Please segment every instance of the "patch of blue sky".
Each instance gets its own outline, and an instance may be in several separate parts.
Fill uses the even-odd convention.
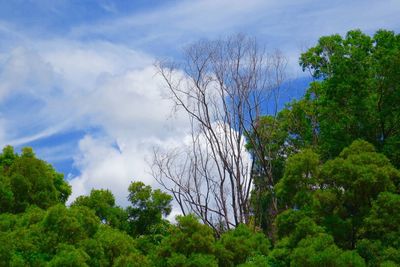
[[[1,1],[0,16],[2,19],[16,25],[19,30],[24,30],[28,32],[33,32],[50,35],[65,34],[73,27],[78,25],[92,23],[99,21],[107,20],[126,15],[130,15],[147,10],[156,6],[164,5],[168,2],[172,1],[138,0],[133,1],[125,0],[118,1],[102,0],[86,0],[82,1],[74,0],[44,0],[22,1],[17,0],[15,1]]]
[[[76,155],[78,149],[78,145],[79,141],[86,133],[82,131],[72,131],[70,132],[60,133],[44,138],[21,144],[20,144],[15,147],[16,151],[20,151],[25,146],[32,147],[36,154],[38,158],[44,159],[48,162],[59,172],[63,173],[65,178],[73,177],[79,175],[80,173],[79,169],[74,165],[74,155]]]
[[[15,150],[19,152],[24,147],[32,147],[38,158],[44,159],[54,166],[57,171],[64,174],[65,178],[77,177],[80,173],[79,169],[74,164],[74,157],[78,152],[79,142],[85,135],[98,136],[103,136],[104,134],[103,130],[98,127],[89,127],[84,130],[68,130],[61,132],[42,138],[16,145]]]
[[[44,103],[41,99],[33,99],[32,97],[25,95],[21,93],[7,97],[7,101],[2,102],[0,106],[0,116],[8,122],[6,123],[12,127],[8,129],[7,135],[9,140],[21,138],[23,136],[29,135],[41,130],[45,124],[39,120],[35,121],[32,121],[32,116],[30,115],[37,113],[40,108],[43,107]]]
[[[281,87],[280,94],[278,100],[278,110],[280,110],[284,108],[288,103],[294,100],[299,99],[303,96],[308,88],[309,84],[312,80],[312,78],[308,76],[303,76],[305,77],[300,77],[295,79],[291,79],[284,82]]]

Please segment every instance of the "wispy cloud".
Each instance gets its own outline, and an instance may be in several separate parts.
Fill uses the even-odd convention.
[[[73,39],[100,38],[111,39],[145,51],[149,51],[158,56],[168,56],[175,55],[182,46],[200,38],[214,38],[239,32],[243,32],[255,36],[271,50],[277,48],[287,53],[291,70],[299,75],[300,69],[297,64],[299,55],[304,49],[313,45],[320,36],[338,33],[343,34],[352,29],[359,28],[371,34],[379,28],[400,30],[400,26],[397,17],[400,12],[400,1],[394,0],[373,1],[375,0],[335,1],[303,0],[298,1],[254,0],[245,1],[237,0],[205,0],[203,1],[178,1],[171,4],[143,12],[112,19],[106,19],[93,24],[79,26],[71,28],[70,35]]]

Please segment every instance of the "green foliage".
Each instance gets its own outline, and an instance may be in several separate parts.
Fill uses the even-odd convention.
[[[376,266],[384,262],[399,263],[398,252],[400,236],[400,222],[398,217],[400,204],[398,182],[400,173],[383,154],[377,153],[372,145],[362,140],[356,140],[348,147],[343,149],[337,158],[321,163],[317,154],[307,149],[290,157],[287,161],[284,176],[276,186],[276,191],[283,207],[289,207],[276,217],[275,223],[276,227],[277,241],[273,250],[268,256],[269,264],[273,266],[356,266]]]
[[[23,148],[21,156],[15,153],[12,147],[8,146],[3,149],[3,153],[0,156],[0,190],[0,212],[10,212],[15,213],[22,212],[30,205],[35,205],[42,208],[47,208],[58,203],[65,203],[68,197],[71,193],[71,188],[64,180],[62,174],[56,172],[48,163],[36,158],[32,148]]]
[[[252,195],[252,205],[255,215],[255,224],[273,235],[273,220],[277,211],[273,200],[277,193],[286,198],[277,203],[284,209],[289,199],[300,205],[309,204],[309,190],[298,191],[297,196],[293,199],[289,192],[273,192],[274,185],[282,179],[286,156],[290,156],[300,150],[311,149],[319,154],[322,161],[337,157],[341,151],[355,140],[360,138],[369,142],[388,157],[394,166],[400,167],[400,130],[399,126],[400,110],[400,82],[400,35],[390,31],[380,30],[372,38],[358,30],[348,32],[344,38],[338,35],[321,37],[317,44],[301,55],[300,64],[304,70],[309,70],[315,80],[310,85],[305,96],[301,99],[292,102],[275,117],[269,116],[261,117],[257,126],[250,135],[257,138],[248,138],[248,148],[255,159],[254,180],[254,191]],[[299,186],[295,182],[294,187]]]
[[[262,255],[257,255],[253,257],[251,257],[244,263],[237,266],[242,267],[257,267],[261,266],[266,267],[272,266],[269,263],[268,259],[266,256]]]
[[[152,233],[152,230],[158,230],[156,226],[163,223],[163,216],[167,216],[171,211],[171,205],[172,197],[158,189],[154,190],[149,186],[144,185],[142,182],[132,182],[128,189],[129,193],[128,200],[132,203],[127,209],[130,226],[130,233],[135,236]]]
[[[318,180],[319,167],[320,163],[319,156],[311,150],[307,149],[294,155],[288,159],[285,166],[285,170],[283,178],[276,184],[276,193],[280,201],[281,205],[288,207],[293,207],[300,208],[311,204],[311,195],[318,183],[317,178]]]
[[[82,250],[69,245],[64,245],[59,247],[59,251],[57,253],[48,264],[49,267],[56,267],[60,266],[71,267],[77,266],[88,267],[87,261],[89,260],[89,256]]]
[[[256,256],[267,256],[269,251],[270,243],[269,241],[263,233],[257,232],[252,231],[248,226],[241,224],[234,229],[223,234],[220,239],[217,243],[217,255],[219,262],[219,266],[237,266],[238,264],[245,263],[247,259],[252,258],[256,259]]]
[[[118,258],[124,256],[126,257],[133,253],[137,253],[137,248],[136,250],[134,239],[125,233],[118,230],[105,225],[102,225],[99,230],[93,238],[96,243],[100,245],[103,251],[108,266],[112,266]]]
[[[126,256],[121,256],[116,259],[114,264],[112,265],[115,267],[148,267],[152,266],[149,260],[144,256],[140,254],[136,253],[132,253]]]
[[[373,146],[363,141],[357,140],[341,152],[338,158],[329,161],[324,164],[321,170],[321,192],[327,191],[330,196],[322,199],[323,193],[317,195],[317,205],[316,210],[323,221],[323,225],[328,228],[328,232],[334,235],[335,239],[341,246],[349,248],[355,248],[357,233],[361,226],[365,217],[370,211],[373,200],[377,198],[378,194],[385,191],[392,192],[396,191],[395,183],[400,178],[400,172],[393,167],[388,159],[383,155],[375,152]],[[342,233],[338,232],[338,225]]]
[[[336,246],[331,236],[326,234],[320,234],[313,237],[308,237],[300,241],[297,247],[293,251],[291,255],[291,260],[290,265],[293,266],[315,267],[324,266],[354,266],[361,267],[366,266],[364,261],[356,252],[352,251],[348,251],[344,252]]]
[[[332,158],[338,155],[341,150],[357,138],[361,138],[371,143],[387,155],[395,166],[400,166],[398,151],[400,147],[400,130],[398,126],[400,93],[399,87],[400,73],[399,67],[400,61],[400,35],[390,31],[379,30],[372,38],[358,30],[348,32],[345,38],[336,35],[321,37],[317,45],[301,55],[300,64],[304,70],[308,69],[317,80],[310,88],[309,93],[311,97],[308,101],[315,107],[314,112],[317,124],[309,126],[317,130],[319,150],[324,159]],[[304,134],[295,130],[295,134]]]
[[[111,191],[107,190],[97,190],[93,189],[89,196],[79,196],[70,206],[84,206],[92,209],[102,222],[109,225],[122,230],[127,230],[128,226],[127,219],[128,216],[126,212],[115,204],[115,199]]]
[[[397,247],[388,247],[382,244],[381,240],[377,240],[361,239],[357,244],[357,251],[365,260],[369,266],[382,266],[389,263],[393,264],[397,264],[397,267],[400,263],[400,249]]]
[[[305,213],[300,210],[295,210],[289,209],[277,216],[276,221],[278,238],[282,239],[283,238],[287,238],[285,241],[285,246],[292,248],[296,246],[300,240],[308,236],[313,236],[324,232],[324,229],[316,224],[316,222]]]
[[[7,170],[18,156],[14,151],[14,148],[11,146],[7,146],[3,148],[2,154],[0,154],[0,165],[1,165],[3,169]]]
[[[57,248],[57,244],[63,243],[70,244],[74,244],[80,241],[91,237],[96,233],[99,226],[99,221],[92,210],[85,207],[74,207],[69,209],[61,205],[56,205],[48,210],[42,222],[43,231],[46,237],[45,238],[47,244],[46,250],[50,251],[54,248]]]
[[[11,186],[9,180],[0,173],[0,213],[3,212],[7,212],[12,210],[14,203],[14,194],[11,188]]]
[[[180,216],[176,217],[177,223],[176,227],[172,227],[171,234],[164,239],[162,241],[156,252],[156,260],[157,266],[217,266],[217,261],[214,255],[215,251],[215,240],[212,229],[198,222],[198,221],[194,216],[190,215],[185,217]]]
[[[257,124],[255,129],[248,137],[247,148],[253,156],[254,162],[252,171],[254,187],[251,196],[251,204],[255,214],[254,220],[254,224],[264,229],[268,229],[272,226],[274,218],[271,213],[274,208],[274,192],[271,190],[274,184],[273,181],[279,180],[283,173],[285,158],[293,152],[293,146],[289,144],[288,140],[287,121],[286,113],[281,113],[278,117],[268,116],[262,116],[258,118]]]
[[[373,203],[372,208],[367,216],[364,220],[363,226],[360,232],[363,236],[371,240],[380,240],[384,246],[390,246],[400,248],[400,195],[388,192],[382,192],[378,197]]]
[[[125,263],[129,263],[134,260],[145,266],[151,266],[148,259],[137,250],[135,240],[125,233],[101,223],[95,212],[84,206],[75,206],[68,208],[61,204],[57,204],[45,211],[32,205],[23,213],[17,215],[5,214],[0,214],[0,240],[4,245],[0,246],[0,266],[114,266],[121,266]]]

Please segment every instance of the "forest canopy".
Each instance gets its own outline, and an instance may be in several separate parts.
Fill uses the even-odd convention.
[[[264,70],[265,65],[258,65],[258,50],[254,50],[254,40],[239,36],[221,42],[216,46],[207,46],[203,43],[191,46],[186,55],[197,55],[196,64],[200,61],[206,68],[197,84],[198,97],[208,88],[202,83],[216,77],[222,97],[232,98],[223,103],[230,106],[217,114],[237,130],[241,129],[240,136],[225,131],[236,142],[246,142],[246,148],[252,159],[250,177],[241,175],[240,170],[244,166],[239,154],[232,156],[231,150],[211,149],[223,170],[218,178],[213,180],[204,161],[197,162],[189,172],[190,176],[175,181],[175,188],[161,182],[168,193],[136,181],[127,188],[126,196],[130,204],[126,207],[118,206],[111,191],[106,188],[92,190],[89,195],[79,196],[69,205],[65,205],[71,193],[71,185],[50,164],[38,158],[30,147],[24,148],[17,154],[12,146],[6,146],[0,154],[0,266],[246,266],[400,266],[400,36],[392,31],[380,30],[371,36],[354,29],[344,36],[334,35],[321,37],[316,45],[300,55],[300,66],[313,77],[304,96],[287,104],[282,110],[266,114],[253,110],[255,102],[245,102],[257,94],[261,80],[257,79],[252,82],[251,70]],[[207,183],[207,190],[214,190],[216,207],[230,206],[223,211],[205,203],[203,193],[196,181]],[[215,190],[225,177],[231,178],[232,191],[238,199],[226,200],[227,192]],[[222,140],[215,138],[210,121],[197,117],[214,146]],[[182,213],[173,223],[165,219],[172,211],[174,199],[182,206]],[[229,54],[236,60],[243,58],[234,52],[240,47],[248,52],[243,63],[230,66]],[[187,110],[193,118],[209,112],[207,98],[203,98],[201,110]],[[241,112],[231,113],[239,105],[254,118],[244,121]],[[158,160],[156,175],[172,168]],[[282,80],[273,81],[267,89],[271,92],[281,85]],[[167,83],[172,70],[160,65]],[[284,59],[275,55],[273,63],[284,64]],[[199,149],[187,154],[193,159],[200,154]],[[279,64],[274,73],[283,76]],[[204,175],[202,180],[193,179],[193,175]],[[217,53],[212,53],[214,48],[223,49]],[[178,89],[169,84],[171,92]],[[241,184],[244,178],[251,184]],[[230,67],[222,70],[222,63]],[[231,145],[239,153],[240,147]]]

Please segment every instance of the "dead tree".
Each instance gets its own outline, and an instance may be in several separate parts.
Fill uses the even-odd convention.
[[[176,108],[182,109],[188,116],[190,123],[190,139],[184,149],[174,149],[167,151],[159,149],[155,151],[152,166],[153,175],[161,185],[171,192],[179,205],[183,214],[194,213],[218,232],[249,221],[251,215],[250,208],[250,196],[252,185],[252,157],[245,149],[246,142],[257,144],[257,118],[269,108],[273,107],[276,114],[279,89],[283,82],[286,60],[280,53],[267,54],[264,48],[258,46],[256,39],[240,35],[214,41],[199,41],[184,50],[184,60],[181,64],[161,62],[157,66],[160,74],[163,78]],[[266,153],[263,149],[255,149],[254,153]],[[268,183],[274,185],[273,177],[270,175]],[[266,156],[261,154],[256,156],[267,160]],[[265,167],[268,174],[268,161]]]

